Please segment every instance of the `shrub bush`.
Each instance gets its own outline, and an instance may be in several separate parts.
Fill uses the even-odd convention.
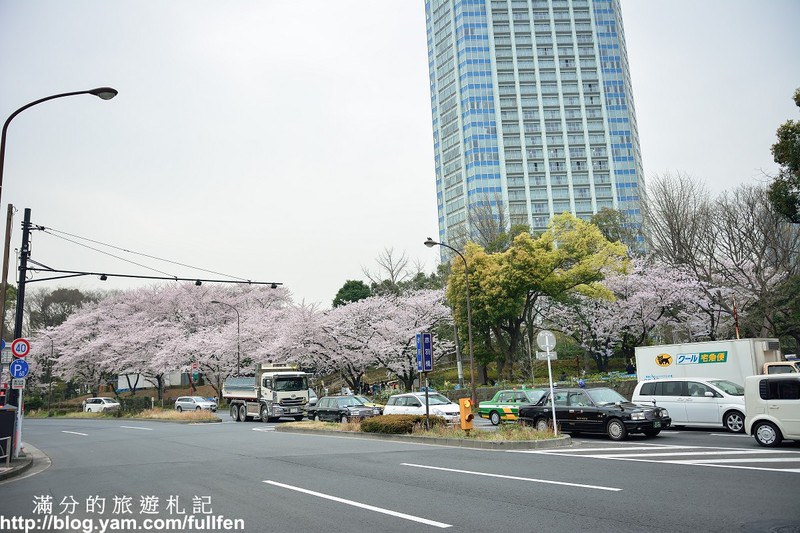
[[[393,434],[410,434],[416,426],[424,425],[425,415],[383,415],[364,419],[361,423],[361,431],[372,433]],[[436,416],[430,416],[431,426],[446,425],[444,418]]]

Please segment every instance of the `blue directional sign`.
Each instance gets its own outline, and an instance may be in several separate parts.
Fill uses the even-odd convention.
[[[417,364],[417,371],[422,373],[423,369],[423,356],[422,337],[422,333],[416,333],[416,346],[417,352],[416,356]]]
[[[23,378],[27,376],[29,372],[29,367],[28,363],[24,360],[20,359],[16,359],[10,363],[9,368],[10,373],[12,378]]]
[[[423,357],[423,371],[428,372],[433,370],[432,338],[432,334],[428,333],[422,333]]]

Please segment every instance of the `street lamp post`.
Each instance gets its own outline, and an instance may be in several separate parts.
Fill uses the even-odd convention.
[[[7,130],[12,120],[23,111],[38,104],[54,99],[84,94],[90,94],[98,97],[104,100],[109,100],[113,98],[118,94],[118,90],[108,87],[102,87],[94,89],[61,93],[45,97],[31,102],[21,107],[15,111],[8,117],[4,123],[0,137],[0,198],[2,193],[5,153]],[[9,244],[10,232],[7,231],[7,238],[5,242],[2,269],[2,277],[0,280],[0,334],[2,332],[5,316],[5,300],[7,289],[7,280],[9,260]],[[21,324],[15,324],[15,338],[21,334]],[[18,303],[20,302],[23,295],[18,295]]]
[[[212,300],[211,303],[223,305],[233,309],[236,314],[237,318],[237,361],[236,376],[238,377],[240,374],[240,354],[241,356],[240,347],[240,315],[236,307],[230,304],[216,300]]]
[[[473,347],[472,320],[472,313],[470,300],[470,296],[468,272],[468,264],[465,256],[456,249],[444,243],[434,241],[429,237],[424,243],[428,248],[438,245],[449,249],[456,253],[464,262],[465,272],[466,301],[467,311],[468,345],[470,360],[470,372],[471,400],[473,405],[477,405],[475,383],[475,371]]]

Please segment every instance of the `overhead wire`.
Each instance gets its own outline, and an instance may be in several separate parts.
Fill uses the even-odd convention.
[[[78,239],[89,242],[109,248],[159,261],[200,271],[243,281],[252,281],[245,278],[231,275],[191,265],[128,249],[93,239],[77,235],[61,230],[40,225],[36,228],[52,236],[112,257],[171,277],[179,277],[172,274],[164,272],[152,267],[121,257],[74,240],[73,239]],[[65,236],[72,237],[71,240]]]

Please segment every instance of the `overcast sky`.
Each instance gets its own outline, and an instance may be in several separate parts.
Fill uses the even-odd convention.
[[[120,91],[110,102],[86,95],[49,101],[21,113],[9,127],[0,221],[4,221],[8,202],[17,207],[11,248],[18,248],[23,208],[32,208],[32,223],[115,246],[245,279],[283,282],[297,301],[320,302],[326,308],[346,279],[363,279],[362,266],[374,269],[376,257],[388,247],[434,269],[439,254],[421,243],[437,233],[433,155],[423,0],[277,1],[130,1],[0,0],[0,121],[26,103],[48,95],[109,85]],[[623,13],[646,176],[680,170],[703,180],[714,193],[762,179],[776,168],[769,152],[778,124],[799,116],[790,96],[800,82],[798,63],[800,2],[733,0],[623,0]],[[151,275],[161,275],[38,231],[34,233],[32,259],[56,269]],[[222,277],[121,252],[113,253],[177,277]],[[83,277],[62,284],[80,288],[126,288],[132,283]],[[56,282],[41,282],[28,287],[57,287]]]

